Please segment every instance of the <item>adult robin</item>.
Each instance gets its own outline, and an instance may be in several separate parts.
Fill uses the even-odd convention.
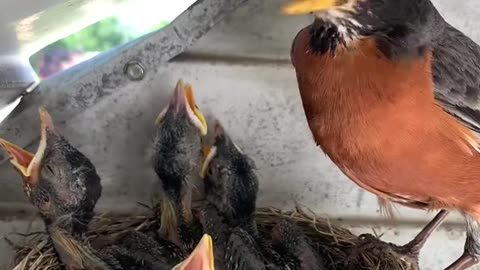
[[[377,195],[384,206],[392,202],[415,208],[430,210],[441,209],[458,210],[466,216],[467,237],[464,254],[447,269],[465,269],[478,263],[480,257],[480,160],[478,132],[480,128],[480,47],[444,20],[429,0],[298,0],[286,5],[283,10],[286,14],[314,13],[315,21],[300,31],[295,38],[291,51],[291,60],[296,72],[301,97],[309,126],[318,145],[349,178],[361,187]],[[431,223],[411,242],[402,248],[406,252],[416,254],[432,231],[442,222],[448,212],[442,210]]]

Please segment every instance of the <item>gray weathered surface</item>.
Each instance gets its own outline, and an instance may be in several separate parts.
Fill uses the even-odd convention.
[[[144,47],[140,52],[131,47],[128,52],[112,52],[52,78],[41,86],[41,90],[27,97],[23,105],[0,128],[0,134],[21,145],[30,145],[30,149],[35,148],[38,135],[38,118],[36,111],[38,105],[46,104],[55,119],[58,128],[71,142],[92,159],[103,179],[104,193],[97,210],[134,211],[137,201],[148,202],[151,190],[155,188],[155,177],[146,158],[154,119],[165,104],[178,78],[182,78],[192,83],[200,108],[205,114],[217,116],[244,150],[254,158],[257,164],[261,181],[260,204],[290,208],[297,202],[306,205],[318,213],[341,219],[359,232],[368,232],[373,224],[377,233],[386,232],[387,239],[400,243],[408,242],[425,221],[433,216],[422,212],[401,208],[396,225],[389,224],[379,216],[376,199],[347,180],[314,145],[305,120],[298,93],[294,72],[289,62],[290,43],[298,30],[311,20],[307,17],[278,17],[279,0],[250,1],[213,29],[184,54],[167,64],[161,64],[168,58],[160,52],[168,50],[157,37],[151,37],[156,42],[141,41]],[[428,243],[420,258],[424,269],[441,269],[462,252],[463,244],[463,231],[460,217],[449,217],[449,222]],[[476,18],[480,15],[477,1],[454,3],[448,0],[436,0],[436,4],[448,20],[480,42],[480,31],[466,22],[466,18]],[[24,209],[26,205],[17,175],[6,163],[0,167],[3,185],[0,209]],[[141,81],[130,82],[123,72],[123,64],[132,59],[141,61],[147,71]],[[0,225],[1,232],[24,228],[20,223],[5,222]],[[170,28],[164,33],[177,38],[175,31]],[[176,47],[175,42],[172,48],[179,53],[183,47]],[[185,18],[183,25],[191,24],[191,19]],[[194,18],[202,19],[194,12]]]
[[[35,116],[38,104],[44,104],[53,115],[57,115],[56,120],[61,122],[96,104],[99,100],[126,87],[131,88],[137,88],[141,86],[131,82],[129,78],[124,73],[124,68],[126,64],[133,60],[140,62],[150,74],[150,78],[162,72],[162,64],[179,54],[210,29],[213,25],[246,0],[205,0],[200,4],[196,4],[187,10],[173,22],[159,32],[145,37],[115,50],[110,51],[74,67],[60,75],[45,81],[33,92],[23,98],[22,105],[15,112],[2,126],[2,135],[7,139],[15,137],[19,145],[29,145],[39,136],[34,132],[25,132],[33,127],[38,127],[38,122]]]

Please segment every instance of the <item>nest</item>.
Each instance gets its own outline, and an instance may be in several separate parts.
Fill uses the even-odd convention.
[[[300,209],[293,211],[285,212],[272,208],[261,208],[256,211],[259,232],[268,238],[272,228],[281,217],[296,224],[312,240],[312,244],[325,259],[328,269],[360,270],[364,269],[387,270],[405,270],[416,269],[411,258],[396,253],[394,245],[383,242],[378,237],[368,234],[357,236],[346,229],[333,225],[326,219],[320,218],[313,214],[306,213]],[[23,239],[20,244],[7,239],[8,243],[15,249],[16,255],[14,259],[16,267],[12,270],[50,270],[65,269],[60,262],[48,235],[44,232],[21,235]],[[90,226],[88,237],[92,246],[100,245],[98,241],[106,236],[110,237],[123,234],[131,229],[146,232],[158,228],[158,222],[153,216],[143,215],[125,217],[101,215],[95,217]]]

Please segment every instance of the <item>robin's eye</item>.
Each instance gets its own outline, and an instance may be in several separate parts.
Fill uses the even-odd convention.
[[[213,175],[213,171],[212,168],[209,168],[207,172],[207,173],[209,176]]]

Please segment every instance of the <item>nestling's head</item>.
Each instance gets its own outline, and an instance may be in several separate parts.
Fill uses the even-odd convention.
[[[59,222],[59,218],[65,218],[72,217],[82,219],[88,219],[80,222],[88,222],[92,215],[94,207],[101,194],[102,189],[99,177],[95,168],[88,158],[70,144],[55,128],[51,117],[43,107],[39,109],[41,125],[41,136],[38,149],[34,155],[3,139],[0,139],[0,145],[9,155],[11,164],[21,174],[24,190],[31,203],[37,207],[47,223]]]
[[[277,251],[285,257],[286,257],[290,264],[292,264],[292,268],[299,269],[310,269],[314,270],[327,269],[322,258],[311,247],[308,239],[300,228],[296,225],[282,218],[272,229],[271,233],[272,239],[272,244]]]
[[[294,254],[296,254],[299,247],[300,243],[304,241],[304,236],[300,229],[295,225],[283,219],[281,219],[272,229],[271,234],[272,240],[272,244],[284,250],[283,251]]]
[[[197,246],[188,258],[184,261],[176,266],[171,269],[173,270],[215,270],[214,264],[213,245],[212,237],[207,234],[205,234],[202,238]]]
[[[424,43],[430,40],[436,31],[433,26],[430,32],[426,32],[418,29],[428,25],[436,26],[435,21],[441,19],[439,15],[432,3],[428,0],[296,0],[284,6],[282,12],[287,15],[298,15],[311,13],[315,15],[317,21],[324,25],[325,31],[317,31],[313,33],[319,35],[331,35],[337,44],[347,45],[351,42],[363,37],[374,37],[380,40],[392,42],[413,43]],[[421,32],[421,35],[410,35],[414,31]],[[401,47],[402,44],[395,44]],[[328,29],[331,33],[327,34]]]
[[[255,171],[255,165],[252,159],[242,152],[239,147],[235,144],[225,131],[217,120],[214,128],[215,140],[212,147],[205,147],[204,153],[205,157],[200,174],[204,178],[205,186],[206,199],[213,204],[223,213],[231,217],[248,216],[254,213],[259,184]]]
[[[193,96],[192,87],[188,84],[186,85],[180,80],[177,85],[170,101],[168,105],[158,116],[155,123],[155,129],[152,158],[153,168],[161,180],[166,190],[171,190],[180,191],[182,181],[193,175],[198,176],[198,172],[200,168],[202,156],[202,150],[201,137],[207,133],[207,125],[203,115],[198,109]]]

